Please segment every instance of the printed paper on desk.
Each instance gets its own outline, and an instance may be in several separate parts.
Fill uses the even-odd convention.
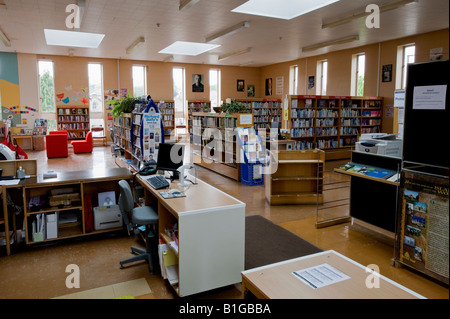
[[[296,271],[291,273],[303,282],[314,289],[320,288],[340,282],[351,278],[333,267],[327,264],[323,264],[321,265],[315,266],[305,269]]]

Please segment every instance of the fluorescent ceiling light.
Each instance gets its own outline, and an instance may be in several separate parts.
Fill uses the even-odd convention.
[[[308,46],[302,48],[302,52],[314,51],[318,49],[334,45],[342,44],[351,42],[359,40],[359,36],[357,35],[353,35],[355,36],[351,36],[338,39],[330,41],[320,43],[309,46]]]
[[[7,47],[11,47],[11,43],[9,39],[1,29],[0,30],[0,39],[4,44]]]
[[[145,38],[144,37],[140,37],[135,41],[126,49],[126,53],[129,54],[131,54],[134,50],[140,46],[145,42]]]
[[[228,53],[225,54],[218,57],[219,62],[221,60],[223,60],[229,58],[229,57],[241,55],[247,53],[251,51],[251,47],[250,47],[240,50]]]
[[[322,24],[322,29],[335,27],[341,25],[348,23],[354,20],[368,16],[371,13],[366,11],[362,12],[356,13],[351,16],[337,20]],[[419,1],[417,0],[403,0],[397,2],[385,5],[379,7],[381,13],[393,10],[411,3],[416,3]]]
[[[237,24],[212,35],[206,38],[206,42],[210,42],[214,40],[216,40],[223,37],[232,35],[245,28],[249,28],[250,26],[250,22],[246,21]]]
[[[186,9],[190,7],[200,1],[198,0],[180,0],[179,9],[180,11],[184,9]]]
[[[60,30],[44,29],[47,45],[62,46],[74,47],[93,48],[98,48],[102,41],[105,36],[104,34],[98,34],[82,32],[72,31],[64,31]]]
[[[250,0],[240,6],[232,10],[232,12],[255,15],[289,20],[299,16],[329,5],[340,0],[276,0],[278,1],[270,0]]]
[[[160,53],[174,55],[181,55],[196,56],[216,48],[221,46],[219,45],[191,42],[177,41],[172,44],[159,52]]]

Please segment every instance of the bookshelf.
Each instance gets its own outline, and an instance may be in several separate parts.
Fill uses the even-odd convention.
[[[90,123],[89,106],[67,106],[57,106],[57,130],[65,130],[68,132],[68,136],[69,140],[84,139],[90,130]]]
[[[272,174],[266,174],[265,179],[265,188],[266,200],[272,205],[295,204],[312,204],[323,203],[323,184],[324,174],[325,152],[316,148],[315,150],[289,151],[272,151],[270,157],[270,162]]]
[[[274,122],[280,123],[281,128],[282,116],[282,103],[280,99],[236,99],[236,101],[247,107],[251,109],[254,116],[254,125],[256,132],[260,129],[265,129],[267,130],[271,128],[271,123]]]
[[[173,131],[175,131],[175,103],[172,99],[167,101],[154,101],[157,105],[160,113],[161,113],[164,129],[164,133],[166,138],[169,139]]]
[[[207,113],[211,112],[211,101],[197,100],[189,100],[187,101],[188,107],[188,131],[191,136],[193,133],[193,115],[194,113],[203,112],[207,112]]]
[[[240,169],[237,144],[235,128],[237,127],[238,118],[238,114],[212,113],[197,112],[193,114],[193,159],[195,164],[212,170],[218,173],[233,179],[239,181],[240,177]]]
[[[131,160],[133,152],[132,142],[131,137],[132,139],[132,134],[131,129],[133,117],[133,113],[123,113],[118,117],[114,118],[113,130],[114,134],[114,141],[113,139],[114,144],[118,146],[122,151],[120,156],[116,157],[116,161],[121,160],[127,162],[127,160]],[[124,166],[122,165],[118,164],[120,166]]]
[[[334,159],[349,158],[351,150],[354,149],[356,143],[360,135],[366,133],[381,133],[382,117],[383,99],[378,97],[323,96],[311,95],[296,95],[294,96],[289,96],[289,115],[288,126],[290,138],[295,141],[294,146],[294,150],[309,150],[317,148],[327,151],[327,159]]]

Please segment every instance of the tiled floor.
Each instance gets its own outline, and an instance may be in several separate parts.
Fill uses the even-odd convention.
[[[176,295],[168,283],[156,275],[149,275],[147,264],[139,264],[119,270],[119,260],[129,257],[130,245],[141,245],[138,238],[121,234],[109,234],[105,235],[52,243],[45,246],[15,247],[11,256],[5,256],[5,248],[0,248],[0,298],[53,298],[75,293],[65,286],[67,264],[77,264],[80,268],[81,288],[78,292],[116,284],[138,279],[145,278],[152,292],[150,298],[163,299],[176,298]],[[380,267],[381,274],[428,298],[449,299],[449,288],[405,268],[398,268],[391,266],[391,260],[394,255],[394,245],[392,239],[357,224],[346,223],[319,229],[315,228],[317,205],[304,205],[270,206],[265,200],[264,186],[246,186],[202,168],[197,168],[198,177],[246,203],[246,215],[258,214],[276,223],[324,250],[332,249],[364,265],[375,264]],[[38,159],[38,172],[68,170],[74,171],[116,166],[109,147],[95,147],[92,154],[74,154],[70,148],[68,159],[47,159],[44,152],[28,152],[29,157]],[[329,162],[326,166],[326,184],[338,185],[337,190],[326,192],[325,201],[348,198],[348,189],[345,185],[346,177],[331,172],[333,168],[342,162]],[[196,295],[195,298],[240,298],[240,284]],[[321,212],[321,217],[333,218],[347,214],[348,206],[343,205],[338,211]]]

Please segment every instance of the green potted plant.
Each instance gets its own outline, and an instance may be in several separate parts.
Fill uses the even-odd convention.
[[[230,102],[232,103],[225,103],[221,105],[221,111],[229,114],[234,113],[249,113],[252,111],[251,110],[234,99]]]
[[[107,104],[114,105],[114,107],[111,113],[113,117],[118,117],[123,113],[130,113],[134,110],[135,106],[135,104],[139,103],[139,99],[137,98],[131,97],[128,93],[127,97],[119,101],[118,100],[112,101],[107,102]]]

